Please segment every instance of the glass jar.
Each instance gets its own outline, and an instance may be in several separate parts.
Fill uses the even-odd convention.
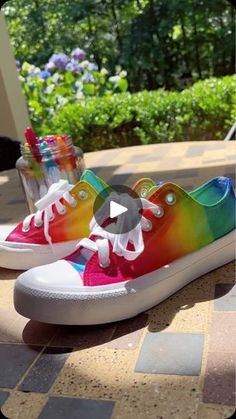
[[[21,150],[22,156],[17,160],[16,165],[26,197],[27,202],[30,212],[35,212],[36,210],[34,203],[44,196],[52,184],[57,182],[61,179],[66,179],[70,184],[75,184],[79,181],[81,174],[85,168],[85,164],[82,150],[78,147],[73,146],[72,139],[68,136],[62,136],[54,135],[40,138],[39,137],[37,146],[32,149],[27,143],[21,145]]]

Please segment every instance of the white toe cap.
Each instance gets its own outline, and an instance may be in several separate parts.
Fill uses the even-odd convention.
[[[60,260],[50,264],[37,267],[29,270],[20,275],[17,280],[17,285],[25,288],[32,289],[45,292],[62,292],[66,291],[68,292],[77,290],[83,286],[83,282],[79,272],[74,269],[71,264],[64,260]]]

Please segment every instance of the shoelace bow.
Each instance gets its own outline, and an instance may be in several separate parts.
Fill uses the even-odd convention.
[[[85,238],[80,241],[77,246],[78,248],[82,247],[94,252],[98,252],[99,263],[101,267],[105,267],[109,266],[110,260],[110,252],[109,241],[112,246],[112,251],[116,254],[123,257],[127,260],[132,261],[136,259],[143,252],[144,248],[143,234],[142,232],[146,227],[150,221],[143,216],[142,216],[140,221],[135,228],[128,232],[123,234],[114,234],[107,231],[101,227],[97,224],[95,218],[93,218],[90,224],[90,228],[91,232],[90,236],[96,236],[99,238],[92,240],[89,238]],[[149,201],[143,198],[140,198],[144,209],[159,210],[160,207]],[[132,242],[133,250],[128,249],[128,244]]]
[[[45,238],[50,245],[52,245],[52,241],[51,237],[49,233],[49,223],[54,219],[53,206],[54,204],[56,209],[59,214],[64,214],[66,209],[64,205],[59,200],[63,198],[70,206],[74,206],[78,203],[72,196],[69,191],[74,187],[65,180],[60,180],[60,181],[51,185],[46,195],[36,202],[35,205],[38,210],[35,214],[31,214],[26,217],[23,222],[23,231],[26,232],[30,230],[30,225],[32,220],[34,220],[34,227],[40,227],[44,224],[44,234]]]

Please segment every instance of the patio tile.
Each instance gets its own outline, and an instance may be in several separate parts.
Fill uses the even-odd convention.
[[[38,355],[38,354],[42,347],[30,347],[25,345],[5,344],[0,344],[0,387],[5,388],[14,388],[23,375],[27,370]]]
[[[211,311],[212,285],[210,279],[205,277],[203,277],[194,281],[158,305],[148,311],[149,317],[148,328],[150,332],[159,332],[163,331],[177,333],[175,332],[187,333],[185,332],[196,333],[207,333],[209,328],[209,311]]]
[[[8,398],[4,405],[2,410],[5,416],[10,419],[37,419],[42,410],[42,408],[45,403],[47,399],[46,395],[42,394],[21,392],[19,391],[13,391]]]
[[[209,350],[215,352],[232,352],[233,348],[235,348],[236,324],[236,313],[222,312],[214,312],[212,319],[212,327],[210,333],[210,341]]]
[[[120,149],[110,150],[106,150],[101,153],[97,153],[96,156],[96,160],[93,164],[97,167],[97,166],[101,166],[101,167],[105,166],[113,161],[113,159],[123,151]],[[87,160],[89,161],[93,154],[94,157],[94,153],[89,153],[85,155],[85,164]]]
[[[214,405],[202,403],[199,406],[197,419],[228,419],[233,418],[233,415],[235,411],[234,407],[219,405]]]
[[[227,405],[234,405],[235,401],[235,366],[236,360],[235,353],[209,352],[208,357],[203,393],[203,401],[207,403],[213,403]]]
[[[191,375],[193,376],[200,375],[204,340],[204,334],[180,333],[152,333],[148,332],[144,340],[135,368],[136,372],[159,374],[182,375]]]
[[[221,284],[216,284],[215,290],[215,294],[214,299],[215,297],[214,306],[214,310],[219,311],[236,311],[236,285],[234,284],[223,284],[219,283]]]
[[[113,401],[98,400],[86,399],[80,399],[60,397],[50,397],[39,417],[39,419],[63,419],[67,417],[71,419],[90,419],[94,418],[99,419],[109,419],[111,418],[114,405]]]
[[[140,315],[136,317],[122,322],[118,322],[114,333],[111,341],[106,344],[106,347],[116,349],[136,349],[140,341],[143,334],[144,329],[147,323],[148,317],[145,313]]]
[[[26,391],[36,392],[41,393],[45,393],[49,391],[61,369],[62,369],[71,351],[67,349],[63,348],[46,348],[40,356],[19,387],[19,390]]]
[[[190,158],[192,157],[201,156],[203,155],[206,148],[204,145],[192,145],[194,146],[189,146],[185,155],[185,157],[190,157]]]
[[[209,151],[216,150],[224,150],[225,148],[225,143],[223,141],[220,141],[216,142],[209,142],[209,146],[208,147]]]
[[[131,391],[130,381],[133,381],[133,368],[137,356],[136,351],[113,350],[104,346],[82,350],[75,350],[68,359],[64,367],[61,371],[51,391],[55,395],[65,395],[69,397],[73,396],[78,397],[96,399],[110,399],[117,400],[123,394]]]
[[[116,403],[113,419],[205,419],[205,417],[197,418],[196,413],[200,394],[199,381],[199,377],[183,376],[160,376],[135,374],[135,382],[131,383],[126,387],[127,391],[123,393],[123,397],[119,397]]]
[[[9,393],[5,391],[1,391],[0,389],[0,408],[1,408],[3,404],[4,404],[7,399],[9,395]]]
[[[160,152],[159,155],[154,154],[156,155],[147,156],[146,154],[142,154],[134,155],[131,157],[129,159],[127,163],[136,164],[145,162],[150,161],[152,162],[153,160],[154,162],[158,161],[163,158],[163,156]]]

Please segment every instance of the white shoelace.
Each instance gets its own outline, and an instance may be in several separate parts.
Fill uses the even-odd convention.
[[[77,246],[78,248],[82,247],[93,252],[98,252],[99,263],[101,267],[107,267],[110,263],[110,254],[109,241],[112,245],[112,251],[119,256],[123,256],[126,260],[133,261],[144,251],[144,244],[142,231],[149,231],[151,222],[142,215],[141,220],[133,230],[123,234],[115,234],[108,232],[97,224],[94,218],[92,220],[90,224],[91,235],[100,237],[92,241],[90,238],[85,238],[80,241]],[[145,199],[141,198],[143,208],[149,209],[156,213],[162,215],[157,215],[158,217],[163,215],[163,211],[160,207]],[[133,246],[133,251],[127,248],[130,242]]]
[[[45,238],[50,245],[52,245],[52,241],[49,232],[49,224],[54,218],[53,207],[53,203],[58,213],[62,215],[66,213],[66,207],[59,200],[63,198],[70,206],[77,206],[77,199],[73,198],[69,191],[74,187],[65,180],[60,180],[60,181],[51,185],[46,195],[34,204],[38,210],[35,214],[31,214],[26,217],[23,222],[23,226],[22,230],[27,233],[30,229],[31,220],[34,220],[34,227],[40,227],[44,224],[44,234]]]

